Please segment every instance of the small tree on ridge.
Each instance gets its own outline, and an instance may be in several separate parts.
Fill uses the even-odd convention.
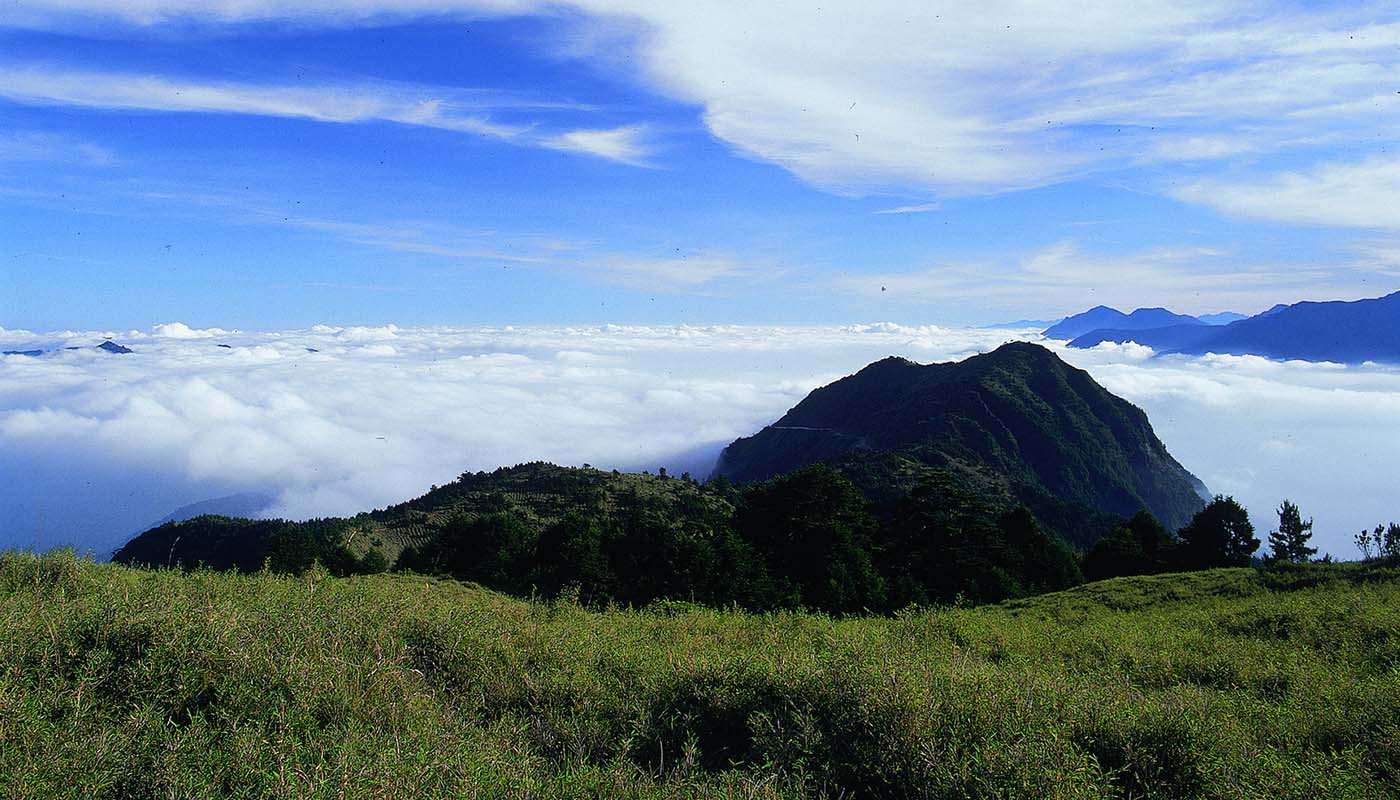
[[[1287,562],[1307,562],[1317,553],[1317,548],[1307,546],[1312,534],[1313,520],[1302,520],[1298,506],[1285,499],[1277,511],[1279,518],[1278,528],[1270,533],[1268,538],[1273,560]]]

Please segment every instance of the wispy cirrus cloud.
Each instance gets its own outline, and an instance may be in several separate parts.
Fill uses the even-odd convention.
[[[0,162],[13,161],[34,161],[53,162],[100,166],[111,164],[115,159],[113,152],[109,149],[89,141],[43,131],[18,131],[0,132]]]
[[[701,292],[716,284],[736,280],[749,281],[775,278],[781,271],[777,268],[760,269],[758,265],[725,255],[698,253],[694,255],[665,257],[631,254],[614,254],[586,255],[572,262],[574,268],[598,275],[602,279],[621,286],[643,291],[686,292]]]
[[[1364,142],[1381,131],[1400,132],[1400,105],[1382,91],[1400,66],[1400,11],[1381,2],[1322,7],[1300,3],[1221,0],[1186,5],[1165,0],[1080,6],[1070,15],[1050,0],[1018,0],[977,8],[960,3],[837,2],[803,14],[755,3],[708,15],[680,5],[582,0],[587,10],[629,13],[649,27],[637,44],[647,76],[662,92],[701,104],[706,127],[745,154],[781,165],[811,183],[834,192],[858,194],[885,188],[922,189],[938,195],[979,194],[1042,185],[1123,166],[1207,161],[1322,142]],[[841,42],[841,47],[811,47],[810,42]]]
[[[1050,313],[1070,314],[1100,304],[1129,309],[1145,306],[1164,306],[1181,313],[1209,313],[1225,310],[1255,313],[1278,303],[1314,299],[1357,299],[1374,296],[1391,283],[1383,280],[1385,269],[1371,256],[1324,266],[1313,264],[1260,264],[1223,249],[1194,246],[1159,247],[1116,253],[1087,250],[1067,239],[1022,256],[999,261],[939,263],[920,269],[842,277],[833,282],[836,290],[880,299],[907,308],[950,296],[997,314],[1017,313],[1031,304]]]
[[[632,165],[645,165],[652,151],[647,127],[640,124],[598,128],[549,128],[539,122],[502,122],[495,114],[586,109],[571,103],[487,92],[468,99],[462,90],[380,82],[332,83],[317,85],[233,82],[109,71],[74,70],[54,65],[9,65],[0,65],[0,97],[21,104],[121,111],[232,114],[308,120],[336,124],[391,123],[451,131],[522,146],[567,151]]]
[[[1400,157],[1373,157],[1357,162],[1325,162],[1302,170],[1273,172],[1255,176],[1207,178],[1188,183],[1171,192],[1177,199],[1210,206],[1228,214],[1271,221],[1400,231]]]
[[[935,211],[942,208],[942,204],[938,202],[923,203],[899,206],[878,210],[873,213],[880,215],[896,215],[925,213]]]
[[[569,131],[541,139],[540,146],[567,152],[580,153],[635,166],[650,166],[654,148],[649,130],[644,125],[631,125],[608,129],[582,129]]]
[[[1,12],[0,22],[33,27],[64,27],[83,20],[142,26],[194,24],[212,26],[274,21],[339,28],[423,16],[557,16],[564,10],[588,21],[590,36],[565,36],[555,45],[564,57],[588,59],[699,109],[702,125],[741,154],[778,165],[817,187],[846,195],[893,189],[941,195],[986,194],[1054,183],[1105,170],[1148,164],[1196,163],[1324,145],[1340,146],[1400,135],[1400,106],[1391,83],[1400,66],[1400,11],[1391,3],[1312,4],[1282,0],[1214,0],[1188,4],[1167,0],[1081,5],[1071,14],[1053,0],[1017,0],[975,7],[959,2],[833,2],[800,13],[768,3],[731,4],[723,8],[624,0],[317,0],[307,3],[171,0],[41,0]],[[574,150],[628,163],[647,163],[638,138],[624,127],[600,131],[554,132],[531,143]],[[483,121],[427,112],[428,119],[475,127]],[[342,103],[314,112],[331,119],[352,112]],[[414,109],[379,112],[388,119],[410,117]]]
[[[209,191],[143,189],[124,195],[131,200],[154,204],[199,218],[245,225],[272,226],[314,232],[342,242],[385,251],[423,255],[472,266],[504,265],[555,272],[636,291],[688,294],[709,293],[726,284],[750,284],[778,279],[786,268],[764,259],[740,258],[722,250],[672,251],[664,254],[620,248],[598,240],[575,241],[530,232],[508,232],[429,220],[387,220],[364,222],[291,213],[284,207],[244,194]],[[322,283],[320,288],[385,288]]]

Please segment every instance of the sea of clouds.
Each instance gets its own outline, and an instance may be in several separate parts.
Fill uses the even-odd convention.
[[[0,356],[0,546],[47,548],[70,543],[101,556],[181,506],[227,495],[258,492],[272,499],[264,515],[297,518],[351,513],[406,500],[463,473],[527,461],[706,474],[723,444],[773,421],[811,390],[889,354],[924,362],[961,359],[1013,339],[1039,340],[1034,331],[883,324],[827,327],[635,326],[447,328],[329,327],[266,333],[195,329],[175,322],[146,331],[37,333],[0,329],[0,350],[50,349],[40,357]],[[1316,520],[1316,541],[1339,557],[1353,557],[1352,536],[1361,528],[1400,517],[1393,477],[1400,444],[1400,368],[1269,361],[1249,356],[1157,357],[1138,345],[1108,345],[1082,352],[1048,342],[1064,359],[1087,370],[1107,388],[1143,407],[1171,452],[1215,492],[1233,494],[1248,507],[1263,538],[1281,499],[1291,498]],[[131,355],[113,355],[91,348],[109,335],[134,349]]]

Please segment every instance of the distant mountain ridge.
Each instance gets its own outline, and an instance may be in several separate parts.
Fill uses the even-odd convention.
[[[909,464],[1001,477],[1020,500],[1047,494],[1091,511],[1128,516],[1145,507],[1171,528],[1180,527],[1203,505],[1204,486],[1169,454],[1141,410],[1102,388],[1084,371],[1073,368],[1039,345],[1017,341],[961,362],[923,365],[890,357],[812,393],[779,420],[753,436],[736,439],[723,453],[716,473],[737,481],[761,480],[812,463],[895,456]]]
[[[116,355],[130,354],[134,352],[132,349],[108,339],[92,348]],[[29,349],[27,350],[4,350],[0,355],[11,356],[22,356],[36,358],[46,355],[50,351],[42,349]],[[69,346],[62,349],[70,351],[85,349],[81,347]]]
[[[203,516],[217,516],[251,518],[256,518],[272,506],[275,498],[261,493],[245,492],[196,502],[180,507],[144,530],[148,530],[172,522],[182,522]]]
[[[1093,331],[1102,329],[1137,330],[1177,325],[1204,325],[1208,324],[1194,317],[1175,313],[1161,307],[1139,308],[1128,314],[1106,306],[1098,306],[1085,312],[1071,316],[1044,331],[1043,335],[1051,339],[1073,339]]]
[[[1131,341],[1150,347],[1160,353],[1257,355],[1270,358],[1353,363],[1368,361],[1400,363],[1400,291],[1382,297],[1355,301],[1304,302],[1276,306],[1256,316],[1217,327],[1175,325],[1136,330],[1106,327],[1080,335],[1070,342],[1070,347],[1087,348],[1106,342],[1121,343]]]
[[[126,543],[111,552],[109,556],[115,560],[117,554],[122,552],[130,542],[138,538],[147,531],[165,528],[174,524],[183,523],[202,518],[237,518],[250,520],[259,516],[273,505],[275,498],[259,493],[247,492],[209,499],[189,504],[176,509],[153,524],[147,526],[133,536],[128,536]],[[173,554],[174,545],[170,543],[168,556]],[[155,565],[154,559],[148,562]]]
[[[1248,318],[1248,315],[1228,311],[1215,313],[1199,315],[1195,318],[1202,322],[1212,326],[1225,325]]]

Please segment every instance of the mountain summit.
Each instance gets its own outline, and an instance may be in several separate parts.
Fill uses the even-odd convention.
[[[1071,367],[1041,345],[1016,342],[960,362],[921,365],[901,358],[887,358],[812,393],[779,420],[752,436],[736,440],[724,450],[716,473],[738,481],[761,480],[814,462],[896,457],[905,463],[980,475],[1003,481],[1017,498],[1033,505],[1046,495],[1093,511],[1129,516],[1145,507],[1171,528],[1182,526],[1203,504],[1204,486],[1169,454],[1141,409],[1105,390],[1084,371]]]

